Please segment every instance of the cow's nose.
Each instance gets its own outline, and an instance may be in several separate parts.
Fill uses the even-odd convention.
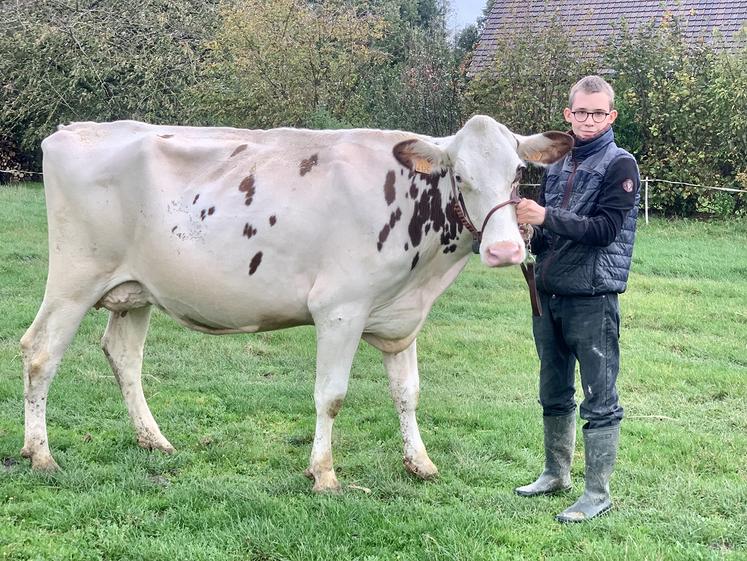
[[[493,267],[506,266],[520,264],[525,258],[523,245],[512,241],[505,241],[492,244],[485,250],[484,261],[488,266]]]

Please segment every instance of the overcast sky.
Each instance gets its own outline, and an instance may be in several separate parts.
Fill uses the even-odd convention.
[[[450,27],[461,29],[471,24],[475,23],[478,17],[482,16],[482,11],[486,4],[486,0],[451,0],[451,8]]]

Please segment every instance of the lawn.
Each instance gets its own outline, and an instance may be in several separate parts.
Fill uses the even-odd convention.
[[[460,560],[747,559],[747,221],[702,222],[656,219],[640,226],[629,289],[620,299],[623,318],[619,391],[626,413],[617,468],[612,481],[614,508],[610,514],[583,525],[560,525],[552,518],[583,490],[583,448],[576,450],[573,492],[558,496],[529,499],[514,496],[512,489],[533,479],[542,467],[541,411],[536,401],[537,362],[532,339],[529,301],[519,268],[487,270],[475,259],[438,302],[418,339],[421,378],[420,427],[431,457],[440,469],[439,479],[427,483],[408,476],[401,463],[401,439],[379,352],[362,342],[354,364],[348,397],[336,422],[333,442],[337,474],[344,490],[340,495],[315,495],[304,475],[314,431],[313,397],[314,333],[311,327],[246,336],[213,337],[187,331],[159,311],[153,314],[144,360],[145,394],[163,433],[178,450],[170,456],[138,449],[119,389],[99,345],[109,312],[90,311],[62,363],[49,395],[48,421],[51,449],[63,471],[53,475],[34,473],[19,453],[23,440],[23,379],[18,340],[33,319],[45,289],[47,246],[43,192],[37,183],[0,189],[0,559],[27,560]]]

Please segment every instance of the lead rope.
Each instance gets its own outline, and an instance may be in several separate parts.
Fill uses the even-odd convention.
[[[477,230],[470,218],[462,197],[461,193],[457,191],[453,170],[449,168],[449,173],[454,201],[453,206],[455,213],[461,222],[470,232],[473,236],[473,242],[472,247],[473,253],[478,254],[482,236],[484,230],[489,220],[496,211],[509,204],[514,205],[518,204],[521,199],[518,193],[518,181],[513,185],[509,199],[493,207],[486,216],[481,231]],[[521,264],[521,268],[529,289],[533,316],[541,318],[542,312],[536,285],[534,266],[534,260],[531,256],[531,238],[524,240],[527,258]]]
[[[524,238],[526,251],[526,258],[521,264],[521,269],[529,290],[532,313],[533,317],[542,317],[542,312],[541,303],[539,298],[539,294],[536,286],[535,265],[535,259],[531,251],[531,236]]]

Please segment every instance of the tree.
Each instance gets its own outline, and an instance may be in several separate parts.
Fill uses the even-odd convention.
[[[204,36],[210,33],[213,24],[214,8],[213,3],[195,0],[141,0],[135,9],[127,0],[40,0],[36,2],[3,3],[0,7],[0,17],[6,24],[0,38],[0,129],[6,141],[31,160],[38,159],[41,139],[53,131],[59,123],[75,120],[106,120],[129,118],[158,121],[181,122],[188,119],[190,112],[183,94],[185,87],[196,80],[196,69],[202,56],[200,45]]]
[[[385,56],[373,48],[372,42],[384,36],[386,21],[363,4],[356,6],[344,0],[330,0],[312,4],[304,0],[238,0],[222,7],[220,27],[214,39],[209,43],[210,53],[199,85],[194,89],[205,121],[249,127],[349,125],[359,120],[361,101],[359,91],[363,68],[382,60]]]

